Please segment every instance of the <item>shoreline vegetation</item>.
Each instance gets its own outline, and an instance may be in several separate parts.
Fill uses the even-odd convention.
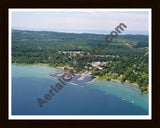
[[[139,87],[139,85],[137,83],[130,83],[127,79],[125,82],[121,82],[121,79],[113,79],[113,78],[110,78],[110,76],[105,76],[103,79],[102,77],[96,76],[96,79],[93,80],[93,82],[96,82],[96,81],[106,80],[106,81],[118,82],[118,83],[124,83],[124,84],[128,84],[132,86],[135,86],[141,89],[141,87]],[[149,93],[148,89],[147,91],[144,91],[140,93]],[[95,77],[95,76],[94,76]],[[109,78],[108,78],[109,77]]]
[[[141,89],[137,83],[130,83],[130,82],[126,80],[125,82],[121,82],[121,78],[119,76],[118,79],[116,79],[114,78],[113,80],[112,76],[102,76],[102,77],[94,75],[89,75],[87,76],[91,76],[96,77],[91,81],[89,83],[98,81],[102,81],[103,80],[117,82],[127,84],[134,86],[135,86]],[[66,66],[52,66],[48,64],[42,63],[35,63],[31,64],[21,63],[13,63],[11,64],[20,65],[35,65],[46,66],[59,69],[63,69],[64,72],[69,73],[68,71],[64,71],[64,68],[71,69],[72,69],[72,67]],[[143,93],[148,93],[149,91],[148,90],[146,91],[140,92]],[[83,73],[81,72],[82,73],[78,73],[75,75],[80,75]],[[49,77],[50,77],[48,73],[46,76]],[[54,78],[53,76],[52,78]]]

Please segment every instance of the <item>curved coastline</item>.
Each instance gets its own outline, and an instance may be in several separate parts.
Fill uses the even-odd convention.
[[[124,84],[130,84],[128,85],[139,87],[137,88],[141,89],[138,84],[134,83],[130,83],[129,81],[125,81]],[[100,81],[105,80],[107,79],[101,79],[99,80],[98,77],[98,76],[95,77],[97,78],[93,80],[93,82]],[[120,80],[116,79],[110,79],[110,81],[115,82],[122,83]],[[143,93],[149,93],[149,91],[143,91],[145,92],[140,92]]]
[[[58,69],[64,69],[64,66],[58,66],[54,67],[49,65],[50,64],[40,63],[27,64],[25,63],[13,63],[11,64],[20,65],[35,65],[46,66]],[[106,80],[107,79],[102,79],[98,80],[98,76],[92,76],[95,77],[92,81],[86,83],[90,83],[98,81]],[[125,81],[124,84],[128,84],[132,86],[135,86],[141,89],[138,85],[134,83],[130,83],[127,81]],[[121,81],[117,79],[111,79],[109,80],[113,82],[117,82],[121,83]],[[50,74],[48,74],[45,76],[51,77]],[[144,93],[148,93],[148,91],[144,91],[146,92],[141,92]],[[78,75],[82,75],[80,74],[75,74]],[[59,71],[59,72],[63,72],[61,71],[63,70]],[[91,76],[93,75],[88,75]]]

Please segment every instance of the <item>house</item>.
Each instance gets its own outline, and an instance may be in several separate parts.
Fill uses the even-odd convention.
[[[72,54],[70,53],[75,53],[79,54],[82,53],[86,53],[82,51],[62,51],[62,53],[66,54],[67,53]],[[61,52],[60,50],[59,52]]]
[[[98,66],[97,68],[100,70],[104,69],[103,68]]]
[[[111,75],[118,76],[118,73],[111,73]]]
[[[133,74],[137,74],[137,73],[134,69],[133,72],[132,70]]]
[[[93,62],[90,64],[94,67],[96,67],[100,65],[105,65],[109,62]]]

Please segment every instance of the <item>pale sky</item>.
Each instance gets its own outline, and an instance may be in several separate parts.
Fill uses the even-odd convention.
[[[44,10],[31,10],[27,9],[30,11],[20,10],[12,10],[11,15],[11,20],[12,28],[26,29],[30,30],[34,29],[45,30],[49,29],[58,30],[65,30],[69,29],[74,31],[76,29],[83,31],[84,30],[88,30],[92,31],[97,30],[106,30],[106,31],[110,30],[110,31],[115,29],[118,24],[123,23],[127,26],[127,31],[148,31],[149,21],[149,12],[145,10],[143,11],[135,10],[131,9],[134,11],[128,10],[127,11],[121,10],[116,11],[114,10],[104,10],[106,9],[100,10],[76,9],[77,10],[62,9],[64,10],[60,9]]]

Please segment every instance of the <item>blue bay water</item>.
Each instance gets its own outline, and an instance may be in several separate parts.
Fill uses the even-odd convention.
[[[52,99],[47,101],[47,103],[44,103],[42,108],[38,105],[37,98],[44,99],[44,95],[49,92],[51,84],[54,86],[61,81],[45,76],[48,74],[59,71],[61,69],[52,68],[47,66],[33,65],[12,65],[12,115],[148,115],[148,94],[141,94],[140,89],[134,86],[131,86],[127,84],[122,84],[117,82],[107,81],[99,81],[87,84],[79,81],[78,86],[73,85],[66,83],[62,89],[52,97]],[[123,97],[126,101],[121,101]]]

